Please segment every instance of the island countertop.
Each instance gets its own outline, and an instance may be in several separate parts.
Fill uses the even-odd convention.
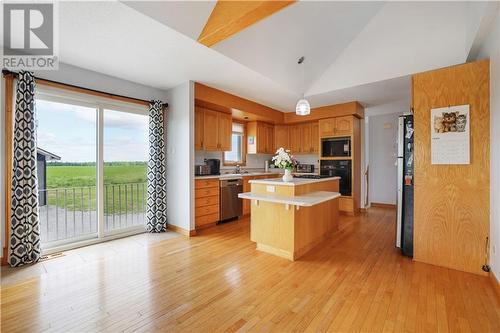
[[[322,182],[335,180],[339,180],[341,177],[329,177],[327,178],[312,179],[306,178],[295,178],[289,182],[285,182],[280,178],[262,179],[250,180],[249,183],[252,184],[274,185],[277,186],[297,186],[317,183]]]

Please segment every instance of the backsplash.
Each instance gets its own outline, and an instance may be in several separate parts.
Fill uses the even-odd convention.
[[[246,166],[242,166],[242,169],[264,169],[266,160],[271,160],[273,154],[247,154]],[[197,165],[204,164],[204,159],[221,159],[221,170],[228,169],[234,169],[234,166],[222,166],[222,152],[210,151],[195,151],[195,164]],[[296,157],[299,163],[306,164],[314,164],[315,168],[319,168],[318,155],[298,155]]]

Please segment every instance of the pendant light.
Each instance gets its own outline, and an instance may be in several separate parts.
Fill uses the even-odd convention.
[[[302,99],[299,100],[296,105],[296,110],[295,110],[297,115],[302,116],[309,115],[310,113],[310,106],[309,102],[305,99],[304,92],[302,95]],[[302,65],[302,73],[303,85],[304,85],[303,89],[305,89],[304,68]],[[305,57],[303,56],[299,58],[298,63],[300,65],[304,63]]]

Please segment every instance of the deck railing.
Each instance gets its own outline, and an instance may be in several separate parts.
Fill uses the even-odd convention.
[[[95,186],[48,189],[39,190],[41,242],[46,243],[83,238],[97,233],[97,195]],[[104,231],[107,232],[137,226],[144,225],[147,195],[146,183],[131,183],[127,184],[104,184]]]

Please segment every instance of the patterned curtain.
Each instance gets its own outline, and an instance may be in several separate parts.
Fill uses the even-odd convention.
[[[36,164],[36,137],[35,114],[35,83],[33,73],[29,72],[21,72],[18,77],[16,92],[15,119],[14,132],[12,195],[11,219],[9,256],[8,261],[11,266],[19,266],[39,261],[40,256],[40,241],[39,222],[38,191]]]
[[[149,152],[148,171],[147,176],[148,180],[147,189],[148,196],[147,201],[147,223],[146,230],[149,232],[162,232],[166,231],[167,223],[167,214],[166,210],[167,206],[166,187],[166,166],[164,129],[165,124],[163,103],[160,101],[154,101],[150,103],[149,116]]]

